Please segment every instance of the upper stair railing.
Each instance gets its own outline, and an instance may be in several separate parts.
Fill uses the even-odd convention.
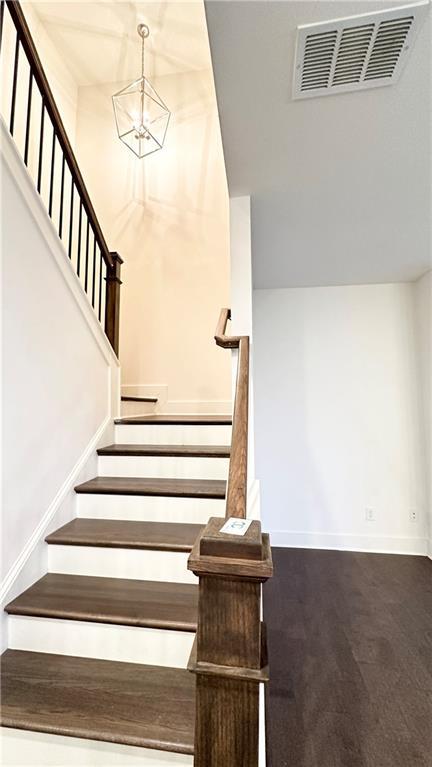
[[[119,346],[119,329],[120,271],[122,260],[118,254],[109,251],[75,156],[20,4],[14,0],[1,0],[0,15],[0,66],[2,91],[1,108],[2,115],[42,198],[67,252],[69,258],[99,320],[116,354]]]
[[[216,343],[221,347],[239,350],[232,428],[232,440],[226,500],[226,518],[212,517],[195,543],[187,565],[199,578],[198,628],[188,667],[196,676],[196,709],[194,767],[257,767],[259,759],[259,684],[268,680],[268,671],[265,626],[261,621],[261,586],[273,573],[269,536],[261,533],[261,523],[253,519],[242,535],[228,534],[220,531],[227,519],[234,518],[234,524],[247,518],[248,403],[249,395],[249,336],[226,336],[226,327],[231,314],[229,309],[222,309],[215,336]]]

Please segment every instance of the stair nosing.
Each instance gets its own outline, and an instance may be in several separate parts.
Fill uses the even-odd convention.
[[[211,445],[156,445],[121,443],[114,443],[105,447],[97,448],[98,456],[128,457],[144,456],[145,457],[170,457],[193,458],[197,457],[208,458],[230,458],[230,446],[219,445],[215,446]]]
[[[117,549],[149,550],[178,553],[190,553],[197,538],[204,526],[196,523],[158,522],[136,521],[117,519],[81,518],[77,517],[45,537],[45,542],[50,545],[76,546]],[[141,531],[141,535],[151,535],[152,528],[158,528],[157,532],[160,536],[159,540],[145,540],[144,536],[138,540],[134,540],[130,537],[123,540],[119,534],[118,530],[102,530],[108,525],[109,529],[119,524],[123,529],[123,536],[128,529],[133,530],[140,526],[148,528],[145,532]],[[189,543],[178,541],[165,541],[163,535],[174,528],[191,528],[185,532],[190,532],[194,539]],[[91,533],[70,531],[70,527],[88,526],[90,524],[100,529],[100,538],[91,537]],[[107,535],[111,534],[113,538],[102,537],[103,532]]]
[[[9,606],[4,608],[8,615],[15,616],[30,617],[52,619],[74,622],[96,623],[107,625],[120,625],[126,627],[156,629],[170,631],[177,631],[187,633],[195,633],[197,629],[197,622],[175,622],[167,620],[166,621],[154,619],[134,619],[114,614],[109,617],[82,612],[66,613],[66,611],[61,609],[35,608],[9,608]]]
[[[209,420],[209,416],[199,416],[165,415],[160,414],[158,415],[141,415],[117,418],[113,421],[117,425],[159,425],[210,426],[232,426],[232,416],[218,416],[219,420]]]
[[[48,545],[54,545],[86,547],[101,548],[138,550],[149,551],[149,550],[166,552],[181,553],[191,553],[193,546],[177,544],[151,543],[143,543],[135,544],[132,542],[122,542],[102,541],[94,542],[84,539],[71,540],[66,537],[51,541],[49,536],[44,540]]]
[[[164,497],[193,498],[213,499],[222,500],[226,497],[226,480],[189,480],[183,479],[161,478],[123,477],[104,477],[98,476],[78,485],[74,487],[75,492],[79,494],[110,495]],[[158,489],[150,487],[140,489],[139,486],[133,488],[126,485],[116,487],[106,488],[90,484],[95,480],[103,479],[108,481],[117,480],[124,480],[126,484],[130,480],[140,480],[150,482],[161,483],[161,487]],[[171,482],[178,483],[180,488],[182,483],[195,482],[199,485],[204,482],[213,483],[219,483],[225,487],[220,491],[213,490],[207,492],[202,489],[194,491],[168,489],[169,485],[163,487],[164,482],[168,483]]]
[[[120,739],[112,735],[112,731],[108,730],[102,734],[91,732],[83,729],[63,726],[62,727],[37,724],[25,726],[18,718],[7,717],[2,713],[0,708],[0,727],[33,732],[38,732],[52,735],[76,738],[86,740],[95,740],[100,742],[131,746],[169,753],[176,753],[194,756],[194,748],[182,747],[175,743],[165,742],[162,748],[159,741],[144,737],[140,738],[124,737]]]

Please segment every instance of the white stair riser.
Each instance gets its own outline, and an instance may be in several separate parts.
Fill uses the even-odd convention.
[[[177,457],[168,456],[164,457],[154,456],[99,456],[98,463],[98,472],[100,476],[145,477],[158,478],[221,479],[226,480],[228,476],[229,458]]]
[[[79,517],[102,519],[111,519],[141,521],[170,522],[205,524],[211,516],[221,517],[225,516],[225,499],[185,498],[149,496],[96,494],[78,493],[77,498],[77,513]]]
[[[153,444],[214,445],[231,445],[231,426],[219,425],[163,425],[157,424],[131,425],[124,424],[115,426],[115,442],[119,444]]]
[[[2,764],[6,767],[76,767],[80,765],[87,767],[193,767],[193,756],[178,754],[131,746],[117,744],[21,730],[10,728],[2,728]]]
[[[18,616],[10,615],[8,621],[9,648],[18,650],[50,653],[116,661],[182,668],[186,668],[195,635],[193,632],[187,632],[90,622],[38,617]]]
[[[50,544],[48,548],[48,572],[67,574],[155,581],[160,581],[184,583],[197,583],[197,577],[187,569],[188,553],[166,551],[108,548],[85,546],[59,545]]]
[[[150,415],[155,413],[157,403],[142,402],[126,401],[121,401],[120,410],[122,417],[127,417],[143,415]]]

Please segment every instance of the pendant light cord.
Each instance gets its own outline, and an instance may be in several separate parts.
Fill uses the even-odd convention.
[[[142,40],[141,65],[142,76],[141,89],[141,125],[144,126],[144,106],[145,84],[145,38],[149,36],[149,27],[145,24],[139,24],[137,28],[137,33],[141,36]]]

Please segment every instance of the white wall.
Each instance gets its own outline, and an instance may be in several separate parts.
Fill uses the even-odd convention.
[[[256,412],[255,433],[258,477],[260,481],[263,525],[272,533],[272,545],[286,545],[425,553],[427,532],[425,484],[419,409],[413,291],[412,283],[358,286],[254,291],[254,373]],[[372,508],[376,521],[365,521],[365,508]],[[417,523],[409,520],[412,508],[417,511]]]
[[[85,295],[53,226],[3,122],[1,126],[2,225],[1,242],[3,282],[2,311],[2,357],[3,379],[2,402],[2,552],[1,563],[2,597],[15,587],[20,570],[36,550],[35,558],[29,563],[25,580],[32,581],[46,570],[39,544],[47,532],[74,516],[73,487],[76,482],[95,474],[94,455],[98,440],[109,436],[112,417],[117,414],[119,401],[119,373],[118,362]]]
[[[432,271],[429,271],[414,284],[414,296],[416,315],[420,393],[424,447],[425,469],[427,485],[427,507],[429,520],[429,556],[432,557]]]
[[[250,196],[232,197],[229,202],[230,220],[230,256],[231,278],[231,302],[232,316],[231,331],[233,335],[247,335],[252,336],[252,268],[251,245],[251,213]]]
[[[248,515],[256,518],[260,518],[259,497],[259,484],[256,480],[255,465],[254,424],[253,352],[252,295],[251,213],[250,196],[230,198],[229,208],[230,212],[230,255],[231,277],[231,299],[230,306],[232,314],[232,320],[227,332],[232,335],[248,335],[250,339],[250,370],[249,403],[248,458]],[[234,397],[237,374],[238,350],[232,350],[232,369],[233,379],[232,388]]]

